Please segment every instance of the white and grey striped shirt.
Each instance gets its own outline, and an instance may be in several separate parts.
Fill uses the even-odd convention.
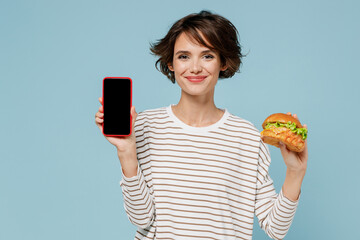
[[[137,175],[129,178],[123,175],[120,182],[124,200],[124,207],[130,222],[138,227],[134,239],[212,239],[216,240],[225,239],[252,239],[254,215],[258,218],[261,227],[272,239],[282,239],[286,234],[294,217],[298,202],[289,200],[283,195],[282,190],[277,194],[274,187],[273,182],[268,173],[268,169],[271,161],[268,147],[261,140],[259,131],[250,122],[232,114],[226,109],[221,119],[212,125],[204,127],[193,127],[184,123],[174,115],[170,106],[147,110],[139,113],[135,123],[135,130],[138,161],[139,165]]]

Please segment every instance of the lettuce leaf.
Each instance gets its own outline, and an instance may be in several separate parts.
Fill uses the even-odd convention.
[[[295,123],[294,123],[290,121],[286,123],[275,122],[273,123],[267,123],[265,127],[265,129],[267,129],[275,127],[284,127],[288,128],[293,132],[299,135],[301,135],[303,140],[305,140],[307,137],[307,129],[305,128],[297,128]]]

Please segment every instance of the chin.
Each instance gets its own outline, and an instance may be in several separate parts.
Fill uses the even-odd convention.
[[[189,95],[196,96],[200,96],[208,94],[212,89],[205,88],[201,87],[186,87],[186,88],[182,90],[187,93]]]

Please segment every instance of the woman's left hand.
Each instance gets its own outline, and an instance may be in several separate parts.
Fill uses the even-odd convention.
[[[285,144],[280,143],[280,148],[282,156],[287,167],[287,171],[289,171],[301,174],[305,174],[307,166],[308,155],[307,138],[305,141],[305,147],[303,151],[299,153],[288,150]],[[298,119],[297,115],[293,114],[292,116],[297,119]],[[307,125],[305,124],[302,126],[307,129]],[[291,115],[290,111],[286,114]]]

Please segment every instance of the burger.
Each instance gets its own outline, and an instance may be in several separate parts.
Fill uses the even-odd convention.
[[[305,147],[305,141],[307,137],[307,129],[302,126],[299,120],[289,115],[282,113],[275,113],[266,118],[262,125],[264,130],[260,133],[264,142],[273,146],[280,147],[279,142],[281,142],[285,144],[289,150],[296,152],[302,152]]]

